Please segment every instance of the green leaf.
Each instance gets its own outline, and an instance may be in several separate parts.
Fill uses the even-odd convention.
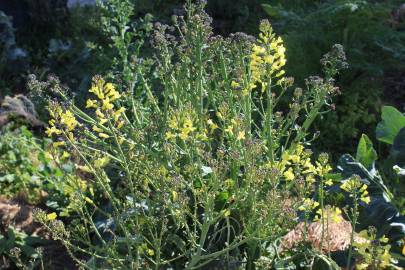
[[[389,144],[393,144],[394,139],[399,132],[405,125],[405,116],[395,108],[391,106],[384,106],[382,109],[382,121],[377,125],[376,134],[377,139],[381,141]]]
[[[378,157],[376,152],[374,148],[373,149],[373,144],[371,140],[369,139],[367,135],[363,134],[362,135],[357,148],[356,159],[358,161],[365,167],[369,169],[373,168],[374,163],[377,159]]]

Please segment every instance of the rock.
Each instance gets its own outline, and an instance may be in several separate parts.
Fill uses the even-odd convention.
[[[337,222],[331,219],[327,222],[325,222],[323,237],[323,244],[322,241],[322,222],[319,221],[307,223],[301,222],[292,230],[286,235],[282,239],[280,248],[280,252],[293,249],[295,247],[301,242],[305,240],[312,245],[312,247],[321,251],[324,253],[342,251],[346,250],[350,246],[352,229],[351,223],[339,215],[339,221]],[[355,234],[355,242],[363,242],[364,240]],[[306,231],[306,239],[304,239],[305,233]]]

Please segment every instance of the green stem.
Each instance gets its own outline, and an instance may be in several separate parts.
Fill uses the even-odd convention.
[[[352,255],[353,249],[354,237],[355,229],[357,221],[358,210],[357,199],[357,192],[353,193],[354,197],[354,205],[352,223],[352,229],[350,239],[350,243],[348,257],[346,268],[346,269],[350,269]]]

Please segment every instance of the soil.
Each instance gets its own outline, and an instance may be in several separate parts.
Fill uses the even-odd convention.
[[[60,270],[74,270],[78,269],[73,261],[68,254],[66,250],[61,243],[51,240],[49,233],[45,229],[45,228],[33,220],[33,210],[35,206],[27,204],[24,200],[18,199],[10,199],[0,198],[0,233],[5,235],[11,225],[16,231],[24,232],[30,236],[37,236],[47,240],[45,245],[43,245],[43,260],[45,269]],[[4,254],[0,254],[0,269],[17,269],[11,262],[9,258]]]

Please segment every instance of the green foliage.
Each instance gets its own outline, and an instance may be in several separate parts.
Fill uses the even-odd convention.
[[[47,241],[37,236],[29,236],[23,232],[17,230],[10,226],[4,235],[2,233],[0,236],[0,256],[9,258],[14,262],[12,267],[16,267],[19,269],[29,270],[36,269],[42,261],[42,250],[38,247],[48,242]]]
[[[11,196],[19,193],[23,193],[31,197],[30,200],[38,200],[40,190],[37,189],[42,185],[42,181],[38,177],[37,173],[44,164],[35,155],[38,145],[31,132],[25,127],[12,131],[10,126],[7,128],[3,128],[0,144],[0,171],[1,169],[0,184],[2,196],[3,195]]]
[[[377,125],[376,134],[377,139],[381,141],[392,145],[396,136],[403,127],[405,127],[405,116],[401,113],[395,108],[391,106],[384,106],[382,109],[382,116],[381,114],[382,121]]]
[[[44,203],[51,209],[57,210],[61,212],[65,215],[69,215],[70,208],[69,199],[77,185],[66,181],[66,179],[75,178],[72,174],[73,170],[73,164],[66,160],[61,164],[55,163],[52,152],[47,152],[47,148],[51,147],[50,141],[36,138],[25,126],[15,128],[15,123],[11,123],[0,129],[0,195],[10,198],[18,196],[26,199],[28,202],[37,204]]]
[[[100,27],[104,36],[108,39],[106,44],[94,44],[95,53],[104,58],[108,66],[104,66],[102,71],[109,70],[112,77],[120,74],[124,82],[128,84],[135,73],[135,67],[140,48],[143,46],[144,37],[147,36],[152,29],[151,23],[152,17],[149,13],[142,18],[134,20],[135,5],[134,1],[128,0],[123,1],[115,0],[109,1],[100,1],[97,3],[101,13],[100,22]]]
[[[369,169],[373,168],[374,166],[374,162],[378,159],[377,154],[374,148],[373,147],[372,141],[369,139],[367,135],[363,134],[360,140],[357,148],[356,159],[357,160],[364,166]]]
[[[400,21],[396,22],[392,15],[392,10],[399,8],[401,1],[364,1],[352,0],[330,1],[268,1],[263,5],[264,9],[272,19],[275,28],[284,37],[288,53],[287,71],[299,80],[320,69],[318,60],[325,49],[336,43],[343,44],[351,67],[340,74],[338,84],[343,88],[341,97],[336,99],[335,110],[323,117],[322,121],[317,121],[316,128],[323,131],[323,135],[315,144],[320,148],[327,146],[329,151],[336,153],[349,152],[356,144],[355,138],[359,137],[359,130],[369,135],[373,134],[371,127],[375,125],[380,105],[380,100],[387,98],[382,93],[384,74],[391,70],[399,70],[403,67],[405,52],[405,32],[401,30]]]
[[[378,140],[391,146],[390,147],[389,155],[380,166],[383,177],[389,181],[386,182],[390,185],[395,195],[394,204],[404,213],[404,208],[405,202],[403,199],[403,194],[405,194],[404,175],[401,170],[405,165],[404,149],[405,135],[405,116],[392,106],[386,106],[382,108],[381,122],[377,125],[376,134]]]
[[[357,151],[356,160],[349,155],[342,156],[339,162],[339,168],[343,176],[347,176],[355,174],[359,176],[363,182],[368,185],[371,198],[371,203],[365,206],[360,213],[360,217],[358,225],[356,228],[360,231],[371,227],[375,228],[378,236],[386,235],[394,253],[400,257],[403,245],[403,239],[405,235],[405,217],[401,215],[395,206],[399,206],[399,209],[403,209],[403,200],[401,200],[404,185],[402,181],[399,181],[401,168],[397,166],[398,162],[402,161],[402,156],[401,147],[403,147],[404,134],[401,122],[404,116],[393,107],[383,107],[382,112],[382,120],[377,127],[377,139],[392,145],[390,157],[385,160],[380,160],[376,167],[374,163],[377,159],[377,154],[370,139],[364,133],[360,140]],[[364,254],[364,245],[357,244],[360,248]],[[400,266],[404,267],[404,260],[399,261]],[[372,256],[367,255],[369,260],[371,260]],[[388,190],[391,189],[392,193]]]

